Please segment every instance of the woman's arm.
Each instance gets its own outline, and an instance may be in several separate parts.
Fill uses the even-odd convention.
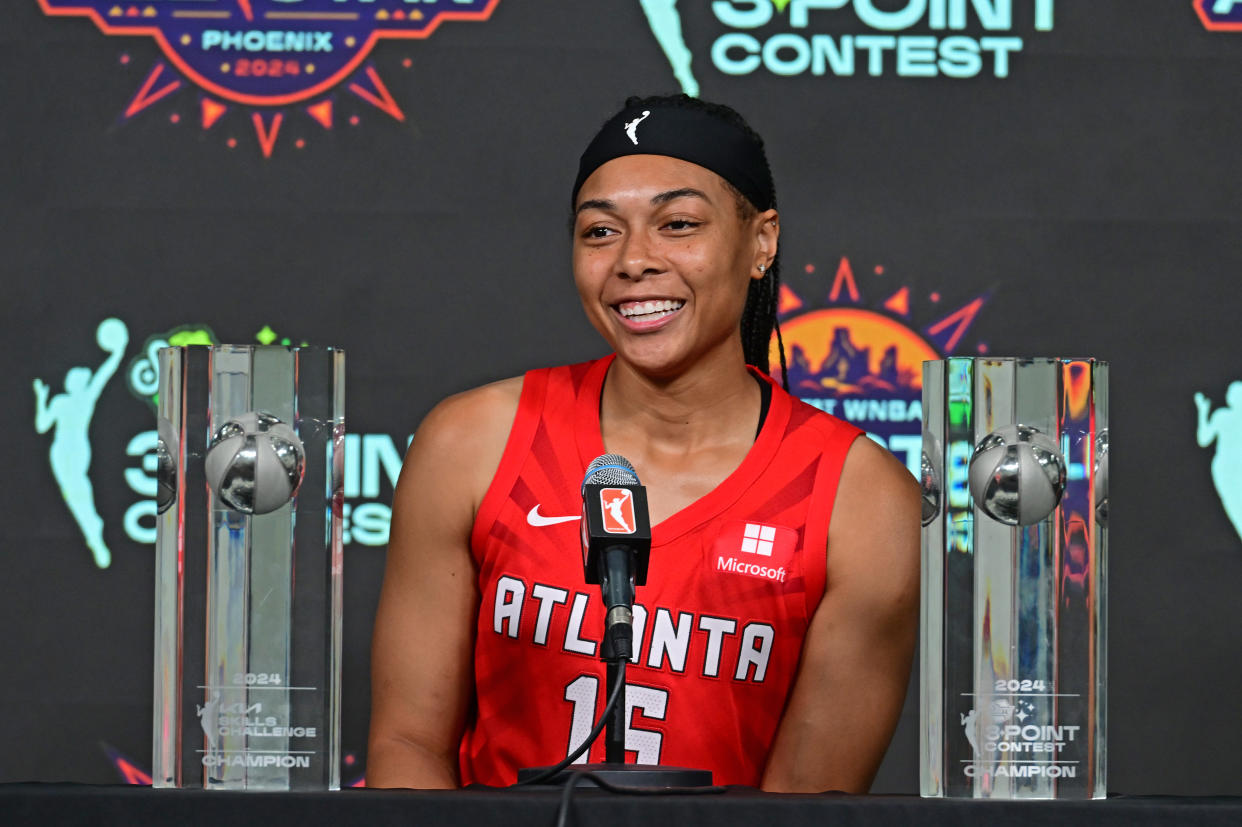
[[[807,633],[798,674],[767,763],[762,783],[764,790],[795,792],[843,791],[864,794],[869,788],[896,726],[908,684],[918,625],[920,493],[911,473],[887,451],[864,437],[852,445],[843,469],[829,527],[827,587]]]
[[[480,388],[445,400],[428,415],[412,441],[394,494],[393,515],[385,572],[372,642],[372,700],[366,783],[372,787],[448,788],[458,786],[458,748],[469,706],[473,682],[472,653],[477,615],[477,575],[469,546],[476,510],[499,463],[520,395],[520,378]]]

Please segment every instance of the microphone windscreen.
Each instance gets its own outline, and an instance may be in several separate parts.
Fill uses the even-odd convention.
[[[639,485],[639,480],[632,464],[621,455],[609,453],[597,457],[587,467],[583,485],[591,484],[604,485]]]

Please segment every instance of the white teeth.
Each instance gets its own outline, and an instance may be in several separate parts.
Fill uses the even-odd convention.
[[[652,301],[623,303],[617,307],[622,316],[629,318],[640,316],[655,318],[660,318],[681,308],[685,302],[681,300],[654,300]]]

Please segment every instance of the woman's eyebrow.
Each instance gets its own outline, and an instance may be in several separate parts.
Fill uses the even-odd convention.
[[[584,211],[590,209],[599,209],[609,211],[616,209],[616,203],[611,201],[602,199],[593,199],[582,202],[575,211],[575,214],[579,214]]]
[[[686,187],[662,192],[652,197],[651,204],[663,204],[682,197],[693,197],[702,199],[710,203],[711,199],[703,192],[697,189]]]
[[[684,197],[692,197],[701,199],[710,203],[711,199],[702,191],[695,188],[687,187],[665,191],[654,195],[651,199],[651,204],[660,205]],[[607,211],[614,211],[617,207],[615,202],[605,199],[589,199],[581,203],[575,210],[575,215],[590,209],[599,209]]]

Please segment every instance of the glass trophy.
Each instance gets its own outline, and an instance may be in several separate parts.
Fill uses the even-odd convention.
[[[163,348],[159,352],[153,764],[153,786],[249,790],[339,790],[342,599],[342,520],[344,452],[344,351],[328,348],[218,345]]]
[[[925,361],[923,370],[922,559],[920,790],[923,796],[1022,799],[1091,799],[1106,795],[1106,577],[1108,501],[1108,364],[1094,359],[979,357]]]

